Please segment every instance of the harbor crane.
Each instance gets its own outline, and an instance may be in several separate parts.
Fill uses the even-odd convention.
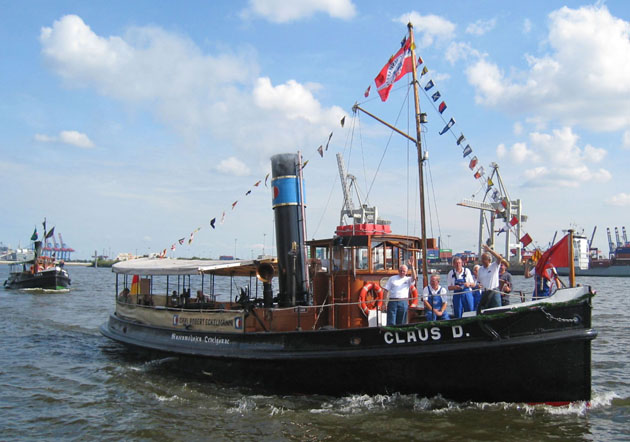
[[[494,194],[491,201],[486,201],[490,193],[490,184],[482,201],[465,199],[456,205],[480,210],[479,233],[479,256],[482,251],[482,244],[486,243],[491,247],[495,246],[495,241],[501,233],[505,233],[505,243],[504,256],[512,263],[517,263],[521,261],[522,250],[523,246],[520,242],[522,235],[522,223],[527,221],[527,216],[522,214],[522,205],[520,199],[512,200],[509,195],[501,177],[498,164],[491,163],[492,172],[488,180],[494,184],[495,180],[497,184],[494,191],[499,193]],[[509,228],[503,227],[499,230],[495,231],[495,224],[497,220],[502,220],[507,226],[515,216],[518,221],[515,226]]]
[[[340,225],[346,225],[346,217],[351,219],[353,224],[358,224],[369,223],[374,224],[387,222],[378,219],[378,212],[376,207],[370,207],[366,204],[363,204],[356,184],[356,177],[346,172],[344,162],[341,153],[336,154],[344,200],[340,216]],[[359,201],[360,208],[355,208],[352,198],[352,189],[353,187]]]

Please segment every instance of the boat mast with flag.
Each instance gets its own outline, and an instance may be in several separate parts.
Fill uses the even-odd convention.
[[[252,385],[267,391],[329,394],[410,392],[427,397],[439,395],[454,400],[561,403],[591,400],[591,342],[597,334],[591,327],[591,299],[594,293],[587,287],[561,288],[547,298],[474,311],[453,320],[427,321],[420,289],[413,286],[408,297],[409,313],[407,323],[389,326],[385,321],[383,291],[390,277],[401,274],[404,265],[422,262],[423,287],[427,285],[427,249],[435,247],[435,240],[426,236],[423,169],[426,160],[420,138],[424,116],[420,111],[412,24],[399,52],[381,69],[376,85],[382,97],[387,95],[393,83],[412,73],[415,105],[416,136],[410,136],[355,104],[354,109],[372,116],[415,144],[418,158],[421,223],[421,237],[392,233],[389,224],[358,216],[352,224],[339,226],[331,237],[307,241],[304,169],[301,153],[277,154],[271,158],[272,205],[276,232],[277,259],[216,261],[161,259],[137,259],[119,263],[111,267],[116,276],[115,310],[101,328],[103,335],[128,346],[176,356],[182,367],[200,373],[211,373],[214,381]]]

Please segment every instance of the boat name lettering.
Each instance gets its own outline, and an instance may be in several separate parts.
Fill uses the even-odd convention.
[[[182,341],[197,342],[201,343],[202,342],[217,345],[230,344],[230,340],[226,338],[219,338],[215,336],[207,336],[183,335],[175,333],[171,333],[171,340]]]
[[[205,318],[200,318],[184,317],[180,316],[174,321],[174,325],[180,325],[184,326],[191,325],[197,325],[229,327],[234,327],[234,319]]]
[[[430,328],[420,328],[415,330],[391,332],[389,331],[385,332],[383,336],[386,344],[400,344],[424,342],[429,340],[436,341],[442,339],[443,335],[443,330],[448,330],[447,328],[443,329],[436,327]],[[457,325],[451,327],[452,338],[456,339],[470,336],[469,333],[465,333],[462,326]]]

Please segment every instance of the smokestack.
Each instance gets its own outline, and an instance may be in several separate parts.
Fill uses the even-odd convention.
[[[300,195],[300,185],[297,154],[280,154],[272,156],[272,206],[274,210],[278,264],[279,297],[279,306],[284,307],[307,304],[307,284],[305,268],[305,253],[304,235]]]

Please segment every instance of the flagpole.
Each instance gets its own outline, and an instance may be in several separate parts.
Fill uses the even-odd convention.
[[[422,261],[423,287],[428,286],[427,246],[425,214],[425,203],[423,173],[423,163],[424,161],[421,140],[421,124],[417,75],[414,36],[413,29],[413,25],[410,21],[408,24],[412,64],[413,86],[414,95],[415,113],[416,128],[417,134],[416,143],[418,160],[420,201],[421,221],[421,239]]]
[[[568,237],[569,245],[569,281],[570,287],[575,287],[575,266],[574,257],[573,234],[573,229],[569,229],[569,239]]]

